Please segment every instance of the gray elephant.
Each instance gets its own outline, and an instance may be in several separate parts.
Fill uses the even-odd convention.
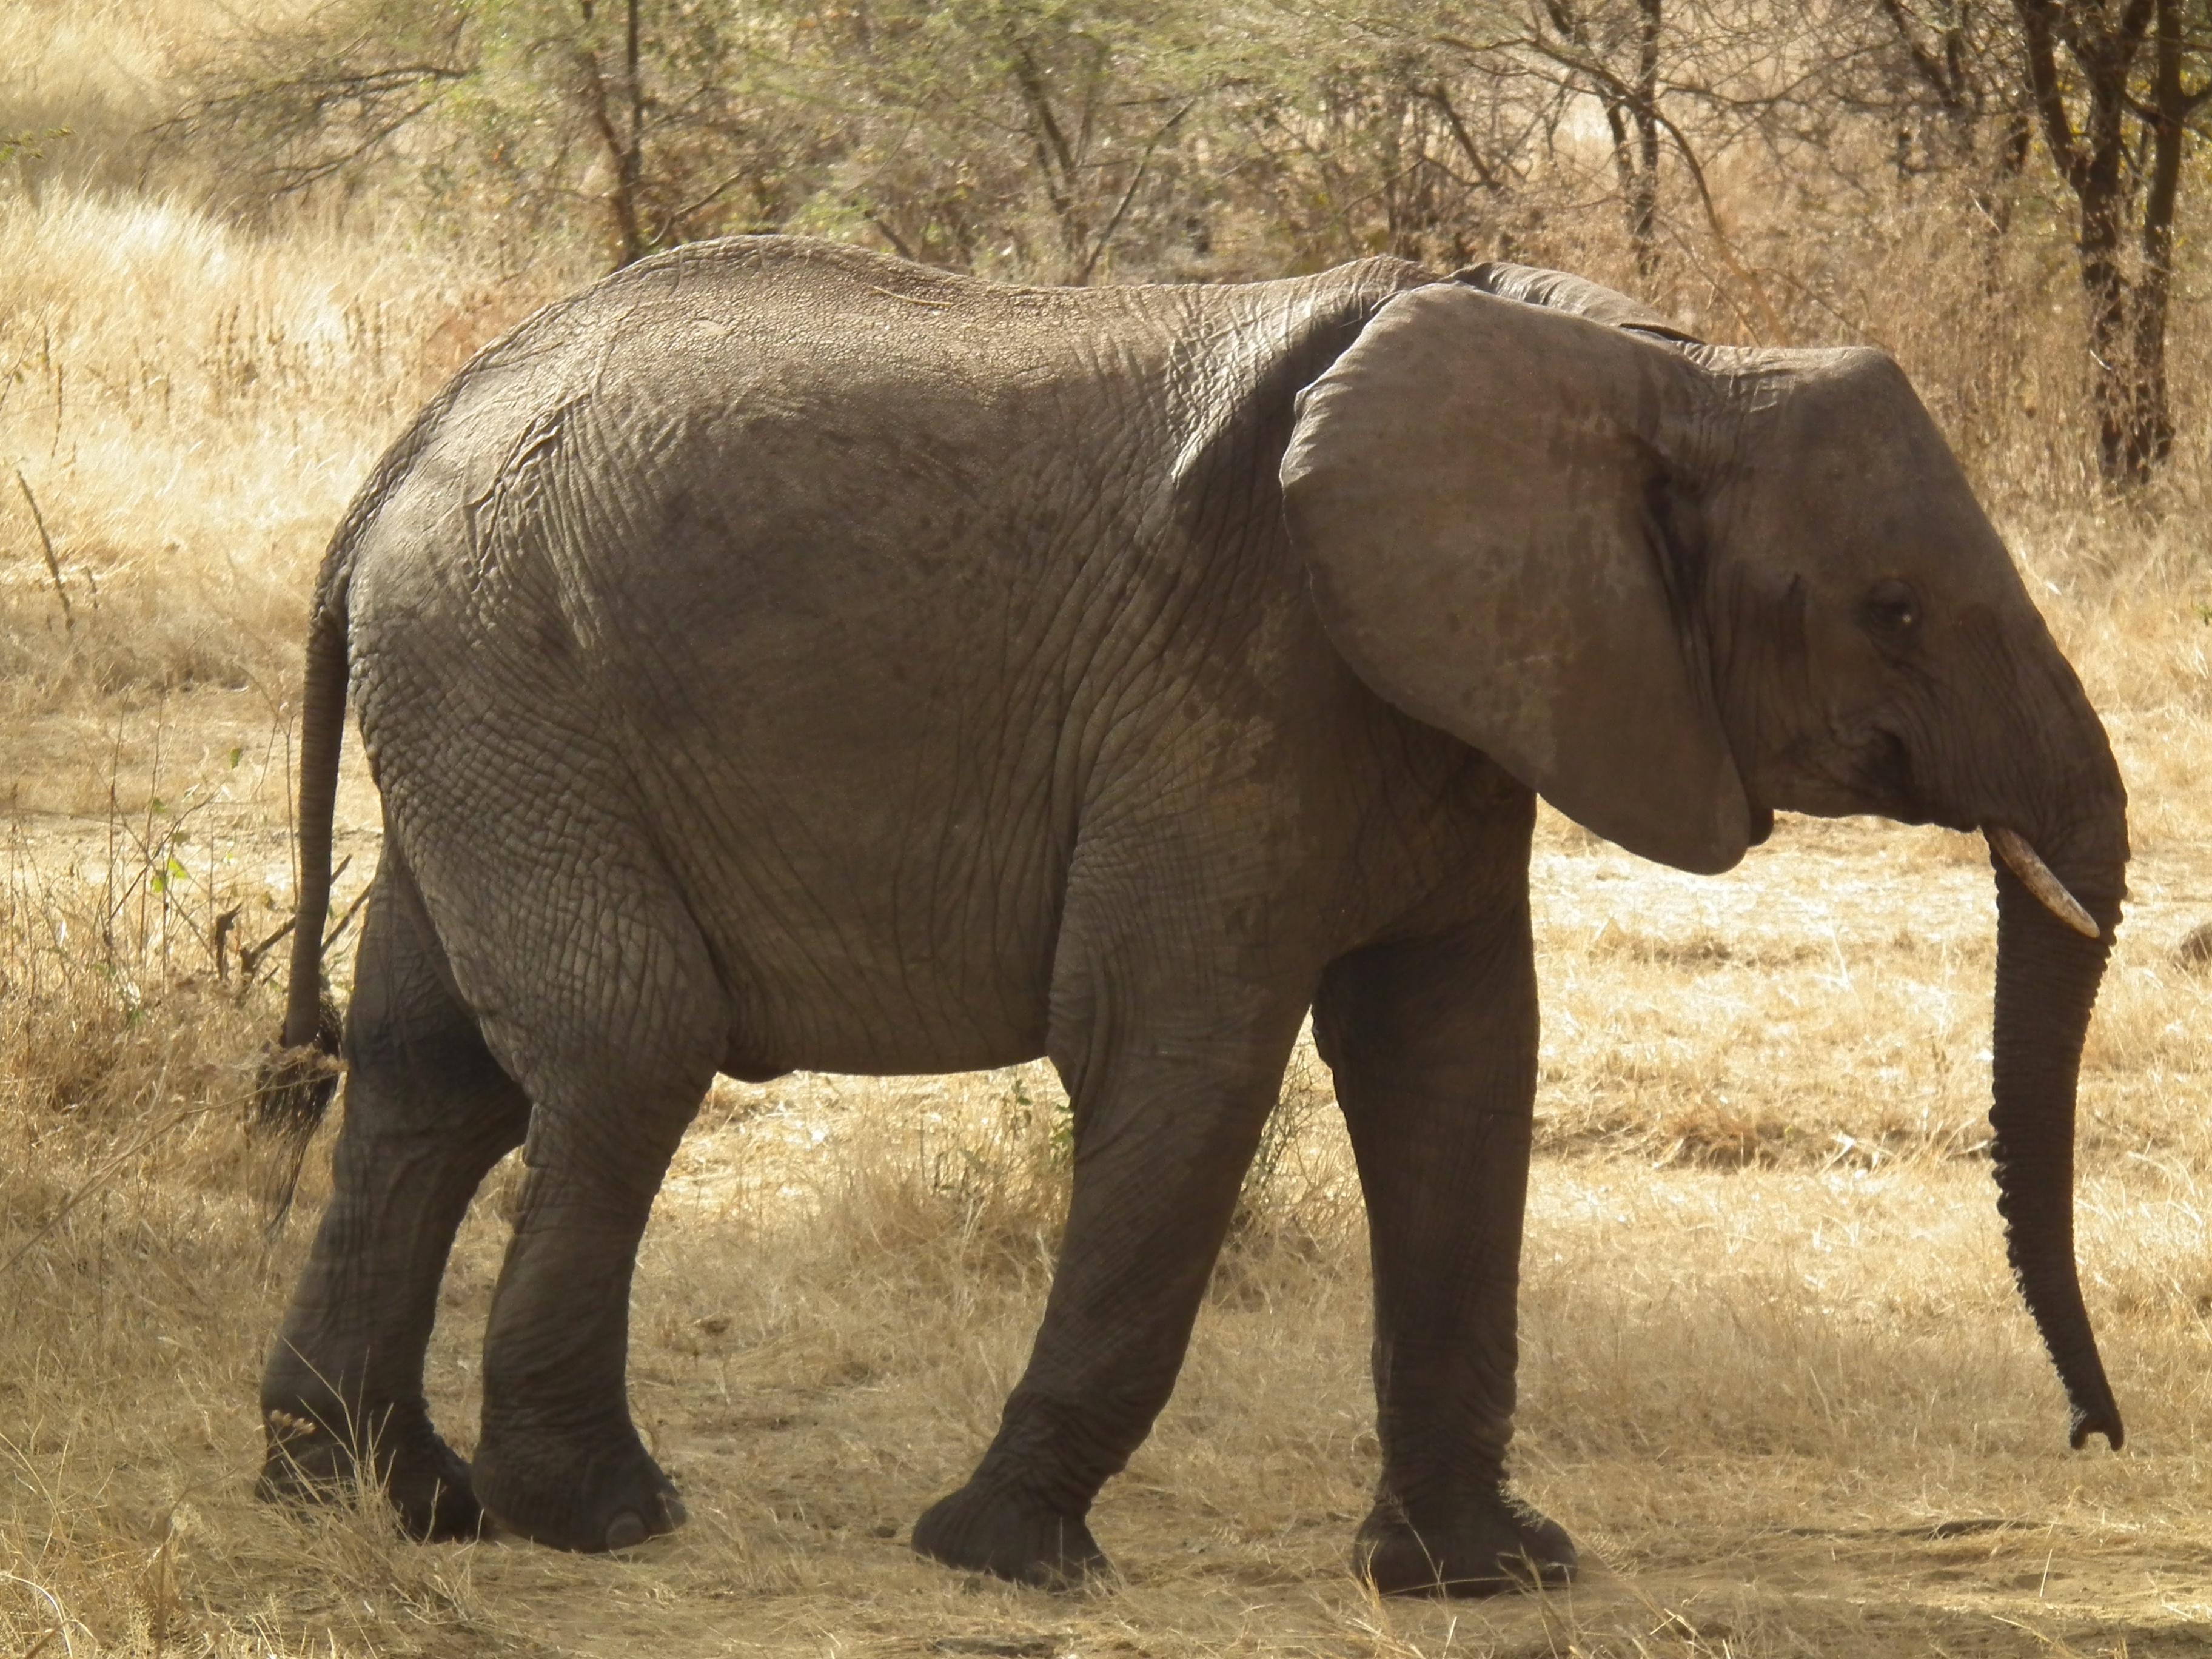
[[[314,599],[304,702],[301,902],[278,1109],[312,1114],[330,1089],[298,1081],[315,1035],[337,751],[349,680],[386,824],[343,1042],[350,1068],[332,1199],[262,1383],[270,1495],[328,1491],[368,1455],[409,1529],[434,1537],[498,1523],[565,1549],[618,1549],[678,1525],[684,1509],[633,1430],[625,1400],[626,1313],[635,1249],[669,1158],[715,1074],[925,1073],[1052,1058],[1073,1102],[1074,1182],[1063,1248],[1030,1361],[974,1475],[915,1526],[921,1553],[1027,1583],[1068,1583],[1103,1566],[1085,1514],[1167,1401],[1244,1171],[1308,1009],[1351,1133],[1372,1234],[1381,1486],[1354,1555],[1382,1590],[1480,1592],[1571,1575],[1572,1545],[1505,1489],[1537,1030],[1527,872],[1535,796],[1633,852],[1692,872],[1729,869],[1786,808],[1986,830],[1998,890],[1993,1153],[2013,1264],[2072,1401],[2074,1441],[2122,1436],[2073,1269],[2071,1133],[2079,1052],[2124,894],[2125,797],[2102,729],[1925,410],[1880,354],[1711,348],[1619,295],[1559,274],[1492,264],[1447,278],[1389,258],[1270,283],[1053,291],[994,285],[823,243],[759,237],[698,245],[632,266],[528,321],[464,369],[382,461],[337,533]],[[528,1172],[485,1336],[482,1431],[471,1469],[432,1430],[421,1377],[443,1261],[480,1177],[519,1145]]]

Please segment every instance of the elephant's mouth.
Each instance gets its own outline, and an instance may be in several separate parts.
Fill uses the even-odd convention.
[[[1893,732],[1875,728],[1863,735],[1854,745],[1850,761],[1851,779],[1855,794],[1866,805],[1863,808],[1899,822],[1915,823],[1928,822],[1929,813],[1915,787],[1911,754],[1903,739]]]
[[[1971,830],[1979,827],[1973,820],[1958,821],[1924,793],[1917,781],[1910,749],[1901,737],[1884,727],[1862,726],[1852,730],[1831,732],[1793,747],[1784,759],[1778,787],[1771,792],[1777,805],[1823,817],[1873,814],[1906,824],[1938,823],[1953,829]]]

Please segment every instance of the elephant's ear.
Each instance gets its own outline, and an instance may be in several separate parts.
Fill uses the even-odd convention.
[[[1703,550],[1681,544],[1702,470],[1692,448],[1715,414],[1705,371],[1668,346],[1599,322],[1447,283],[1415,289],[1390,301],[1328,371],[1305,390],[1281,473],[1290,525],[1329,637],[1369,686],[1401,709],[1478,747],[1577,823],[1638,854],[1686,870],[1717,872],[1738,862],[1751,835],[1747,797],[1720,721],[1696,608]]]

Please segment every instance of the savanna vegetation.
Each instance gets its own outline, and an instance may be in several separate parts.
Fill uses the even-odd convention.
[[[20,0],[0,12],[0,1646],[20,1654],[711,1652],[1759,1655],[2197,1652],[2212,1637],[2212,574],[2210,12],[2199,0],[1496,0],[1190,4],[1180,0]],[[1656,871],[1547,816],[1534,872],[1547,1021],[1525,1303],[1521,1481],[1583,1543],[1589,1571],[1572,1595],[1457,1607],[1373,1602],[1343,1569],[1373,1464],[1360,1212],[1322,1066],[1295,1065],[1170,1413],[1094,1519],[1124,1581],[1065,1597],[964,1579],[911,1559],[904,1530],[981,1446],[1035,1324],[1066,1183],[1063,1109],[1048,1067],[942,1080],[799,1078],[714,1095],[672,1171],[641,1260],[631,1358],[637,1418],[684,1489],[692,1525],[623,1559],[399,1541],[374,1504],[304,1516],[255,1505],[255,1376],[304,1248],[305,1223],[266,1224],[280,1164],[243,1126],[290,910],[290,724],[311,571],[346,499],[414,408],[478,346],[555,294],[682,239],[769,229],[836,236],[1003,278],[1054,282],[1243,279],[1388,251],[1449,267],[1498,257],[1582,270],[1727,341],[1878,343],[1915,376],[2109,724],[2134,797],[2134,896],[2084,1066],[2080,1221],[2085,1285],[2131,1431],[2124,1455],[2067,1452],[2059,1392],[2005,1273],[1985,1158],[1991,902],[1978,841],[1864,822],[1791,822],[1726,878]],[[501,1170],[463,1231],[433,1358],[433,1410],[467,1442],[474,1349],[514,1182]],[[374,793],[348,773],[333,971],[377,848]]]

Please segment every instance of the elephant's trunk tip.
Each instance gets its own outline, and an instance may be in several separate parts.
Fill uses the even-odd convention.
[[[2025,838],[2008,828],[1990,824],[1984,830],[1990,845],[2032,895],[2055,916],[2082,936],[2094,939],[2102,937],[2097,922],[2052,872]],[[2078,1448],[2087,1430],[2077,1427],[2075,1443]]]
[[[2100,1407],[2087,1408],[2077,1406],[2074,1410],[2069,1443],[2075,1450],[2081,1449],[2093,1434],[2101,1433],[2106,1437],[2110,1450],[2120,1451],[2124,1444],[2125,1431],[2116,1406],[2108,1400]]]

